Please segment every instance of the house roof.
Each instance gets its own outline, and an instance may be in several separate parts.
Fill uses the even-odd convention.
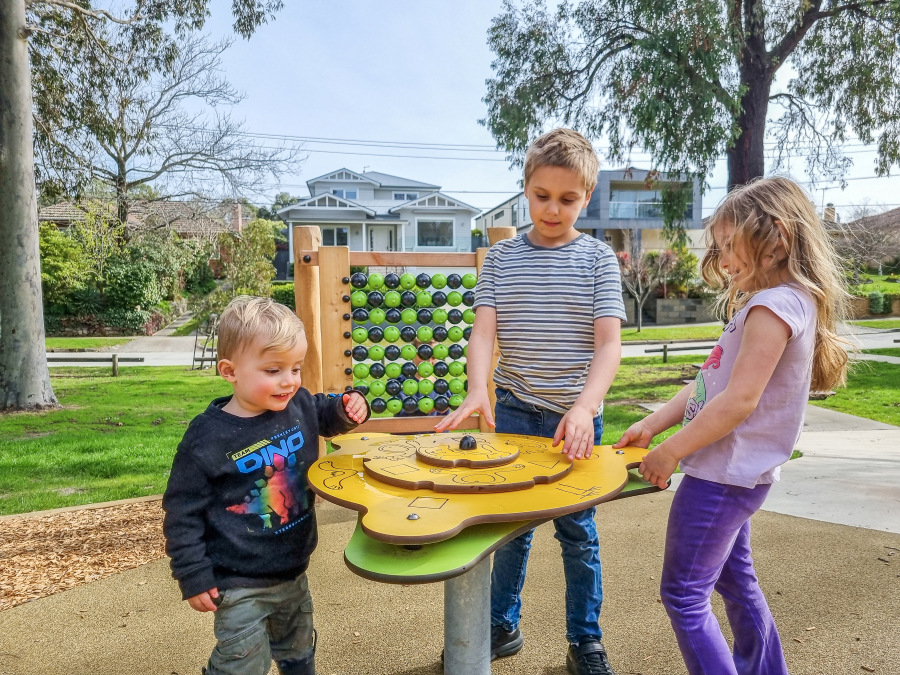
[[[358,210],[363,212],[372,217],[376,216],[376,211],[373,209],[356,202],[328,193],[323,193],[318,195],[306,198],[280,209],[276,212],[278,215],[293,210],[302,210],[308,208],[323,209],[336,208]]]
[[[462,208],[470,210],[475,213],[479,213],[480,210],[459,200],[451,198],[439,192],[433,192],[418,198],[402,203],[389,209],[388,213],[394,213],[405,208],[430,208],[447,209]]]
[[[846,226],[851,229],[855,226],[871,226],[875,227],[890,226],[894,226],[900,228],[900,207],[889,210],[882,213],[862,218],[846,223]]]
[[[312,185],[318,182],[333,181],[365,182],[381,188],[412,188],[435,191],[440,190],[440,186],[429,184],[384,173],[371,171],[359,173],[345,168],[342,168],[305,181],[312,194]]]

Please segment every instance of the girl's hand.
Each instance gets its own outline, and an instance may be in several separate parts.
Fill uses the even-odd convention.
[[[674,472],[678,465],[678,458],[673,455],[668,451],[663,443],[642,458],[643,460],[639,468],[639,471],[645,480],[655,485],[661,489],[666,489],[668,486],[668,480]]]
[[[342,399],[345,411],[351,420],[359,424],[363,423],[366,419],[368,409],[366,400],[359,391],[342,394]]]
[[[219,593],[216,587],[207,591],[192,597],[187,600],[191,608],[199,612],[215,612],[217,608],[216,604],[212,600],[219,597]]]
[[[619,448],[628,446],[648,448],[655,434],[650,427],[646,424],[645,420],[641,420],[630,426],[617,442],[612,447]]]
[[[562,451],[570,461],[586,459],[591,456],[594,443],[594,435],[593,416],[590,411],[579,407],[574,407],[567,412],[558,425],[552,443],[555,448],[564,437],[565,441]]]
[[[477,412],[484,417],[487,422],[491,427],[495,427],[495,423],[493,418],[489,396],[486,388],[480,391],[470,391],[463,403],[456,411],[445,417],[434,427],[436,432],[441,432],[447,430],[454,430],[463,421],[469,418],[471,414]]]

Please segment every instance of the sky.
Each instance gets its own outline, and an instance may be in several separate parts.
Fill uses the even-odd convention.
[[[303,142],[307,157],[298,175],[282,176],[282,184],[269,186],[270,198],[282,190],[300,197],[308,194],[305,181],[340,168],[379,171],[442,186],[444,192],[478,208],[489,209],[516,193],[521,170],[511,169],[502,152],[497,151],[490,132],[477,121],[485,116],[485,80],[492,77],[492,54],[486,43],[491,19],[501,11],[501,0],[456,0],[449,2],[394,0],[376,3],[359,0],[331,0],[327,2],[288,0],[273,22],[259,28],[249,41],[238,39],[223,57],[226,78],[247,96],[232,112],[244,120],[246,132],[331,140]],[[848,174],[848,187],[842,191],[836,183],[820,183],[812,195],[817,206],[831,201],[844,221],[854,205],[867,202],[890,208],[900,206],[900,175],[873,180],[875,151],[855,142],[845,150],[855,163]],[[231,0],[213,0],[206,29],[214,38],[231,34]],[[704,215],[709,215],[725,193],[727,170],[723,159],[709,177],[709,189],[703,199]],[[796,161],[792,176],[806,182],[802,158]],[[639,168],[650,168],[646,154],[631,163]],[[602,160],[603,139],[594,139],[601,152],[602,168],[620,168]]]

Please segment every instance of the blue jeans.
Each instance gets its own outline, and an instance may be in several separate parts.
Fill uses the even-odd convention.
[[[603,635],[598,622],[603,596],[599,540],[594,520],[595,508],[591,508],[555,519],[556,538],[561,544],[566,586],[566,610],[567,638],[570,643],[577,643],[584,638],[600,639]],[[520,595],[524,584],[527,563],[534,531],[532,530],[510,541],[495,552],[491,580],[491,623],[508,631],[516,629],[520,621],[522,603]],[[543,408],[522,402],[506,390],[498,388],[495,412],[496,432],[531,435],[552,438],[563,415]],[[603,427],[602,415],[594,418],[594,445],[600,444]]]

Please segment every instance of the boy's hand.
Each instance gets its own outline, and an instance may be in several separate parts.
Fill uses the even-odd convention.
[[[591,456],[594,443],[594,435],[593,416],[590,411],[574,406],[561,420],[554,435],[552,445],[557,446],[564,438],[565,442],[562,451],[571,461],[585,459]]]
[[[643,460],[639,468],[639,471],[645,480],[654,484],[661,489],[666,489],[668,486],[668,480],[674,472],[678,465],[678,458],[674,456],[668,451],[663,443],[642,458]]]
[[[463,421],[470,417],[472,413],[476,412],[480,413],[491,427],[495,427],[489,396],[487,390],[485,389],[481,391],[473,391],[468,394],[463,403],[456,411],[445,417],[434,427],[436,432],[441,432],[447,430],[453,430]]]
[[[217,610],[217,606],[212,600],[219,597],[219,593],[217,588],[213,588],[208,591],[192,597],[188,599],[189,605],[195,610],[201,612],[214,612]]]
[[[617,442],[612,447],[619,448],[628,446],[648,448],[655,434],[645,422],[641,420],[630,426]]]
[[[350,418],[352,420],[358,424],[362,423],[366,420],[367,408],[366,400],[360,392],[350,392],[342,395],[342,399],[345,411]]]

